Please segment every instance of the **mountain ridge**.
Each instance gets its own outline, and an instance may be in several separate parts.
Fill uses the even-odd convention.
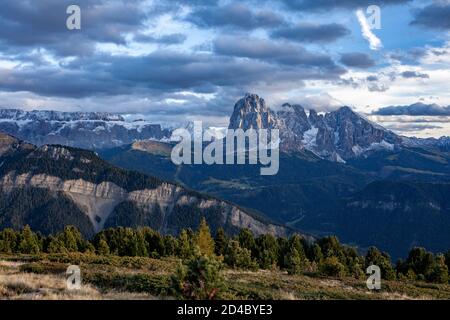
[[[269,108],[264,99],[256,94],[247,93],[244,97],[236,102],[228,125],[229,129],[269,129],[280,129],[280,148],[286,152],[306,149],[325,159],[344,163],[348,160],[365,156],[379,150],[392,150],[413,145],[427,147],[449,148],[450,142],[450,137],[442,137],[438,139],[431,139],[410,138],[398,135],[376,123],[369,120],[364,116],[354,111],[349,106],[343,106],[336,110],[323,114],[319,114],[314,110],[310,108],[308,116],[303,106],[296,104],[285,103],[276,111]]]
[[[149,225],[164,233],[177,233],[180,229],[188,227],[195,228],[204,215],[213,229],[223,227],[231,234],[242,228],[248,228],[257,234],[265,233],[282,234],[288,232],[286,228],[259,219],[245,210],[228,202],[195,192],[178,185],[138,173],[117,168],[102,160],[93,152],[65,146],[46,145],[39,147],[26,144],[11,136],[0,134],[0,161],[0,227],[20,228],[27,224],[44,233],[61,231],[68,222],[77,226],[88,236],[103,229],[104,225],[113,226],[120,225],[134,227]]]

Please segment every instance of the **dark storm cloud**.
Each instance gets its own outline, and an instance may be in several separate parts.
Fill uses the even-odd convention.
[[[381,108],[373,112],[374,115],[386,115],[384,116],[393,115],[399,115],[422,116],[450,116],[450,106],[440,106],[436,104],[425,104],[421,102],[406,106],[392,106]]]
[[[249,58],[254,59],[258,59],[269,62],[295,66],[300,65],[321,68],[330,72],[330,76],[334,73],[337,75],[346,72],[341,68],[339,68],[329,56],[315,52],[311,52],[301,47],[283,42],[276,42],[262,39],[243,37],[238,37],[224,36],[216,39],[213,43],[213,49],[215,53],[223,55]]]
[[[350,32],[347,28],[342,25],[335,23],[319,25],[320,24],[303,23],[292,26],[281,27],[270,34],[272,38],[281,39],[285,39],[298,42],[332,42],[340,38],[350,34]]]
[[[204,7],[196,8],[186,19],[190,22],[202,28],[226,27],[249,30],[260,28],[265,28],[278,26],[283,23],[283,18],[272,11],[253,11],[245,5],[240,3],[234,3],[219,7]]]
[[[343,71],[338,68],[334,69],[328,65],[324,67],[305,64],[294,68],[290,66],[284,67],[262,61],[207,54],[186,54],[163,50],[144,56],[133,57],[129,56],[111,56],[107,55],[79,58],[58,67],[50,66],[27,68],[17,68],[10,70],[0,70],[0,90],[9,91],[27,91],[46,96],[81,97],[100,95],[112,95],[125,94],[142,91],[155,92],[190,90],[201,93],[215,93],[221,87],[246,87],[259,84],[279,83],[293,83],[308,79],[322,79],[337,78]]]
[[[341,56],[340,62],[349,67],[364,68],[369,68],[375,66],[375,62],[369,55],[362,53],[346,53]]]
[[[350,10],[362,7],[367,7],[371,5],[376,5],[380,6],[400,4],[405,3],[411,1],[411,0],[358,0],[282,0],[283,2],[288,8],[301,11],[320,11],[337,9],[348,9]]]
[[[432,4],[425,7],[417,12],[413,21],[412,22],[413,25],[418,25],[433,29],[446,30],[450,30],[450,2],[446,1],[437,1]]]
[[[428,79],[429,77],[429,75],[427,74],[414,71],[405,71],[400,74],[403,78],[419,78]]]
[[[69,55],[74,56],[91,54],[97,42],[111,42],[124,45],[126,33],[140,30],[147,15],[141,10],[139,1],[114,0],[110,1],[102,0],[78,0],[77,4],[81,9],[81,24],[82,30],[70,31],[66,29],[66,20],[68,16],[65,9],[74,2],[70,0],[26,0],[22,1],[10,1],[2,2],[2,8],[0,12],[0,45],[8,46],[10,51],[22,52],[25,48],[32,49],[41,47],[63,56]]]

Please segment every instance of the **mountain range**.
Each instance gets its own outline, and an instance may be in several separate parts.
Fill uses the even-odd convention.
[[[170,158],[173,143],[169,139],[171,132],[158,126],[155,132],[139,130],[119,115],[99,113],[20,112],[12,110],[0,111],[0,129],[37,145],[27,144],[4,134],[0,148],[0,187],[4,190],[0,204],[0,225],[17,227],[25,223],[34,224],[35,229],[48,233],[76,220],[85,233],[91,234],[108,226],[130,226],[149,225],[163,232],[174,233],[182,227],[194,227],[202,215],[206,215],[214,230],[221,225],[231,233],[242,227],[249,227],[258,234],[268,232],[279,234],[297,232],[319,236],[333,234],[345,242],[363,249],[375,245],[395,257],[404,256],[412,246],[422,246],[437,252],[450,248],[450,203],[447,196],[450,190],[450,137],[424,139],[404,137],[384,128],[345,106],[329,113],[319,113],[288,102],[277,109],[270,109],[262,98],[255,94],[247,94],[235,104],[228,129],[280,129],[280,170],[276,176],[260,176],[259,165],[174,165]],[[91,130],[96,124],[122,132],[120,142],[102,130]],[[60,145],[46,145],[49,138],[67,145],[95,149],[97,153]],[[73,195],[79,187],[83,192]],[[69,213],[60,206],[70,208]],[[23,198],[27,201],[13,202]]]
[[[287,152],[306,149],[322,158],[345,163],[349,159],[360,158],[379,150],[395,150],[407,146],[421,146],[434,147],[449,150],[450,137],[443,137],[439,139],[422,139],[400,136],[369,120],[365,117],[355,112],[349,106],[344,106],[335,111],[319,115],[315,110],[306,110],[300,105],[285,103],[276,111],[271,110],[266,104],[264,99],[255,94],[247,94],[235,104],[228,128],[233,129],[279,129],[281,140],[281,149]]]
[[[60,145],[45,145],[38,147],[4,134],[0,134],[0,228],[10,227],[18,230],[28,224],[35,230],[48,234],[60,231],[67,225],[75,225],[86,237],[91,237],[97,232],[107,227],[123,226],[130,227],[149,226],[163,233],[177,234],[183,228],[196,228],[202,217],[206,217],[213,230],[222,227],[231,234],[242,228],[248,228],[257,234],[265,233],[284,234],[288,232],[286,228],[272,224],[241,208],[224,201],[189,190],[179,185],[133,171],[128,171],[111,165],[97,156],[94,152]]]
[[[404,256],[412,246],[421,245],[435,251],[444,250],[450,245],[450,208],[444,195],[450,183],[450,155],[444,143],[449,138],[433,139],[423,139],[402,137],[368,120],[347,107],[322,115],[297,105],[284,104],[278,111],[271,110],[258,95],[248,94],[237,102],[230,118],[229,128],[280,129],[280,170],[276,176],[260,176],[258,166],[250,165],[230,166],[212,165],[187,165],[175,166],[170,159],[171,144],[157,141],[136,142],[130,145],[102,151],[101,156],[114,164],[171,180],[193,189],[219,197],[258,211],[275,222],[286,225],[300,232],[321,235],[336,234],[344,241],[364,248],[375,245],[387,251],[394,257]]]
[[[47,111],[25,111],[17,109],[0,109],[0,132],[4,132],[39,146],[47,144],[58,144],[88,149],[97,149],[108,148],[131,143],[137,140],[146,139],[153,139],[164,140],[170,137],[171,131],[167,129],[162,128],[160,124],[153,124],[143,120],[131,121],[127,121],[123,116],[119,114],[96,112],[69,112]]]

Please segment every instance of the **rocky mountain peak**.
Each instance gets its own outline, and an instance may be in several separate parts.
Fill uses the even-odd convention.
[[[309,110],[309,116],[301,105],[286,103],[276,112],[272,111],[261,97],[255,94],[247,94],[235,104],[233,113],[230,119],[229,129],[280,129],[281,149],[287,152],[307,149],[321,157],[333,161],[345,162],[345,160],[361,156],[369,151],[387,148],[391,149],[401,145],[401,138],[389,131],[371,122],[348,107],[344,106],[334,111],[319,116],[315,110]]]
[[[273,113],[266,105],[265,100],[254,94],[247,93],[246,95],[235,104],[233,113],[230,118],[229,129],[266,129],[271,128],[275,125],[274,118],[275,118]]]

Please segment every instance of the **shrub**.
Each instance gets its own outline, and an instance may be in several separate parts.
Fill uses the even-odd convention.
[[[222,263],[213,257],[203,256],[198,256],[186,262],[186,264],[180,264],[171,278],[170,292],[180,298],[196,300],[212,300],[220,297],[224,290],[224,280],[221,272],[223,268]]]
[[[237,268],[251,270],[258,270],[258,263],[252,258],[251,253],[249,249],[240,247],[239,241],[234,240],[230,240],[225,250],[225,255],[224,260],[227,265],[233,268]]]
[[[333,256],[334,257],[329,257],[324,260],[319,266],[320,273],[323,275],[335,277],[343,277],[345,274],[345,266],[341,263],[339,262],[338,258]]]

